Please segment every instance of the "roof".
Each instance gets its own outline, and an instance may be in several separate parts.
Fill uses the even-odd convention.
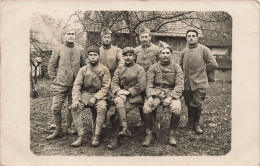
[[[178,22],[174,22],[166,24],[159,29],[158,31],[154,32],[152,31],[151,34],[155,36],[164,36],[181,37],[185,37],[186,35],[186,31],[189,29],[194,29],[196,28],[191,27],[180,21],[176,21]],[[124,20],[123,22],[118,22],[114,24],[110,30],[115,33],[130,33]],[[89,24],[87,28],[88,32],[100,32],[102,27],[102,25],[97,23],[98,24]],[[155,23],[151,22],[145,22],[147,23],[143,23],[151,30],[153,30],[155,27],[156,26]],[[203,37],[203,34],[201,30],[200,29],[195,29],[197,30],[199,34],[199,37]],[[135,29],[137,34],[138,32],[139,27]]]

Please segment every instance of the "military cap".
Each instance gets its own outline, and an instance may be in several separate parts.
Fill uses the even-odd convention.
[[[89,54],[91,52],[96,52],[94,53],[100,54],[100,51],[98,47],[94,45],[90,46],[87,48],[87,54]]]
[[[108,35],[112,34],[112,33],[108,28],[104,27],[101,32],[101,36]]]
[[[162,41],[159,41],[159,47],[158,45],[160,53],[163,49],[168,48],[172,54],[172,48],[166,43]]]
[[[141,24],[139,28],[139,35],[143,34],[144,33],[150,33],[150,30],[143,24]]]
[[[126,47],[123,49],[123,53],[121,54],[125,55],[127,53],[133,53],[134,55],[134,48],[132,47]]]

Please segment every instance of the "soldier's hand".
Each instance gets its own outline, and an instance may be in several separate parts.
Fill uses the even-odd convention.
[[[126,96],[130,94],[130,92],[126,90],[120,90],[116,93],[119,95],[126,95]]]
[[[90,107],[91,106],[94,106],[96,102],[97,99],[94,97],[92,97],[89,102]]]
[[[73,104],[69,107],[73,110],[75,110],[79,108],[80,102],[78,101],[77,101],[73,102]]]
[[[163,102],[164,107],[165,106],[169,106],[173,98],[171,96],[167,97]]]
[[[147,103],[148,107],[151,107],[153,104],[153,97],[151,96],[147,99]]]

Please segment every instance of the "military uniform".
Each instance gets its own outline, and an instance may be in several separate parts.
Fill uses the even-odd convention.
[[[211,69],[217,67],[217,63],[209,48],[203,45],[199,44],[195,44],[195,45],[191,47],[187,47],[181,52],[180,57],[180,66],[182,67],[184,75],[184,90],[183,94],[185,101],[186,106],[187,104],[188,110],[188,115],[190,123],[194,123],[195,127],[198,126],[204,100],[206,95],[206,91],[209,86],[208,81],[207,73],[206,71],[207,69]],[[197,133],[203,133],[201,132],[203,131],[199,132]]]
[[[50,59],[48,69],[48,73],[52,81],[53,98],[52,105],[51,109],[53,113],[57,130],[62,131],[61,124],[61,111],[62,105],[68,95],[68,101],[69,105],[72,104],[72,99],[71,92],[73,84],[79,70],[82,66],[86,65],[85,57],[85,53],[83,49],[74,45],[75,44],[71,43],[66,42],[66,43],[59,47],[58,47],[53,50],[52,55]],[[68,110],[67,115],[67,128],[70,128],[72,121],[72,116],[70,110]],[[52,139],[52,137],[49,138]]]
[[[97,113],[94,135],[95,136],[99,137],[100,134],[102,130],[102,126],[104,122],[107,110],[106,106],[107,104],[106,100],[110,87],[111,79],[110,75],[109,70],[106,66],[103,65],[98,62],[98,64],[94,66],[90,64],[87,65],[81,68],[75,81],[74,84],[73,88],[72,93],[73,102],[78,101],[82,102],[79,108],[79,109],[73,111],[73,119],[79,136],[84,136],[83,122],[82,118],[80,114],[81,110],[87,106],[89,107],[89,103],[91,98],[96,97],[97,101],[94,106],[95,107],[90,109],[95,109]]]
[[[100,49],[100,63],[108,67],[108,68],[110,72],[112,78],[117,67],[124,64],[124,60],[122,56],[122,53],[121,49],[116,47],[112,45],[106,47],[104,46],[102,46],[98,49]]]
[[[145,70],[147,72],[149,68],[152,64],[154,64],[158,62],[159,50],[158,46],[157,46],[152,43],[151,43],[147,46],[143,46],[141,45],[135,48],[135,53],[137,57],[136,59],[136,63],[143,67]]]

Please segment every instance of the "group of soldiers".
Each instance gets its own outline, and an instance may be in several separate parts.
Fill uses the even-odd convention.
[[[74,45],[75,33],[75,29],[68,30],[65,34],[65,43],[53,51],[48,68],[49,75],[52,80],[53,99],[51,108],[54,117],[56,128],[54,132],[45,139],[50,140],[62,137],[65,133],[70,134],[78,133],[78,139],[70,145],[73,146],[81,146],[85,135],[83,121],[81,114],[83,109],[87,107],[92,111],[93,124],[92,129],[93,134],[91,142],[92,147],[100,145],[100,136],[103,126],[106,121],[109,101],[113,101],[115,105],[115,112],[119,121],[120,129],[116,136],[131,136],[131,132],[128,127],[127,118],[127,113],[134,108],[138,107],[141,119],[140,125],[144,125],[146,134],[142,146],[150,146],[154,136],[154,121],[156,118],[156,108],[161,105],[169,108],[171,115],[170,121],[169,144],[175,146],[177,143],[175,136],[180,122],[181,110],[181,106],[180,97],[183,96],[188,110],[188,120],[187,125],[193,129],[197,134],[202,134],[203,132],[199,125],[200,116],[202,111],[202,106],[206,95],[206,91],[209,86],[207,76],[207,72],[212,70],[218,65],[209,48],[198,43],[198,32],[192,28],[186,32],[187,46],[181,53],[180,62],[176,63],[172,59],[173,50],[167,43],[160,41],[158,46],[152,43],[150,30],[142,24],[139,29],[139,38],[141,45],[135,48],[131,47],[127,47],[122,50],[111,44],[111,36],[112,32],[107,28],[103,28],[101,33],[102,45],[100,48],[94,45],[87,48],[86,56],[83,49]],[[70,107],[67,112],[67,123],[64,133],[62,128],[61,108],[67,96]],[[111,141],[107,148],[114,149],[118,147],[117,141]],[[71,127],[73,120],[76,131]]]

